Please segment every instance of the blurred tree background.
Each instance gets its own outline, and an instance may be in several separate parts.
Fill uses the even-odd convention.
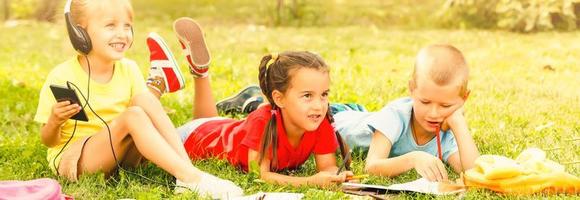
[[[416,0],[360,0],[356,1],[338,0],[238,0],[234,1],[220,0],[173,0],[169,1],[149,0],[147,1],[133,1],[134,7],[140,11],[137,17],[143,20],[162,20],[173,19],[179,16],[190,16],[200,20],[210,21],[215,23],[238,24],[242,23],[273,26],[346,26],[355,25],[410,29],[434,28],[463,29],[499,29],[520,32],[530,32],[554,30],[576,30],[580,23],[580,0],[436,0],[432,1]],[[2,4],[3,20],[34,20],[54,22],[54,15],[59,13],[65,0],[3,0]],[[175,10],[170,13],[166,10]]]
[[[574,30],[580,25],[580,21],[577,17],[580,13],[580,0],[447,0],[442,11],[442,21],[445,21],[449,27],[454,27],[458,25],[462,27],[489,28],[497,28],[523,32],[550,30]]]

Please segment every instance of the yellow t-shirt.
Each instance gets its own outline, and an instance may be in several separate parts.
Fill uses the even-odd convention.
[[[147,92],[147,88],[140,70],[134,61],[127,59],[123,59],[115,62],[113,76],[108,83],[102,84],[91,80],[90,85],[90,95],[89,103],[95,112],[108,123],[115,119],[120,114],[126,110],[130,103],[131,98],[135,95],[143,92]],[[47,124],[53,106],[56,102],[55,98],[52,93],[49,86],[54,84],[66,87],[66,81],[74,83],[79,89],[74,88],[83,106],[85,102],[78,90],[80,89],[83,95],[87,98],[87,87],[88,73],[83,70],[76,56],[55,67],[49,74],[40,92],[37,110],[34,121],[44,124]],[[93,135],[105,127],[101,120],[94,115],[88,106],[84,108],[89,120],[88,122],[78,121],[76,130],[71,142],[64,148],[68,148],[76,140],[83,137]],[[48,149],[47,154],[47,158],[50,168],[55,172],[53,161],[56,156],[66,142],[71,136],[74,128],[75,120],[68,119],[61,127],[61,140],[58,145]],[[55,161],[57,166],[59,165],[62,153]]]

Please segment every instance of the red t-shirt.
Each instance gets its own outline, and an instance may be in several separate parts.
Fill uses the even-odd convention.
[[[225,119],[208,121],[196,128],[184,143],[185,148],[191,159],[201,159],[215,156],[219,158],[226,158],[232,165],[237,166],[246,171],[248,170],[248,149],[259,151],[263,134],[266,126],[271,117],[270,106],[264,106],[247,115],[249,116],[244,120]],[[326,154],[335,152],[338,147],[337,141],[333,128],[327,119],[323,121],[317,130],[304,133],[302,138],[296,148],[292,147],[289,142],[282,121],[280,114],[276,115],[278,130],[278,150],[277,148],[278,163],[277,170],[290,169],[296,168],[305,162],[309,157],[311,153],[318,154]]]

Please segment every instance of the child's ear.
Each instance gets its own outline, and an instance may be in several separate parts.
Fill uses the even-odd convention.
[[[412,96],[412,94],[414,90],[416,87],[414,80],[409,80],[408,83],[408,87],[410,95]]]
[[[274,102],[279,108],[283,108],[284,106],[283,101],[282,101],[284,97],[284,94],[281,92],[277,90],[274,90],[272,93],[272,98]]]
[[[471,90],[467,89],[463,97],[462,97],[465,102],[468,98],[470,94]]]

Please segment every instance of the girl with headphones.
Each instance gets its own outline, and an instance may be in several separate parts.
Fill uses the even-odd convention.
[[[59,175],[74,181],[80,175],[101,172],[109,175],[122,166],[136,166],[146,159],[152,162],[174,176],[181,183],[179,187],[184,187],[216,198],[224,195],[233,196],[242,195],[242,190],[231,181],[223,180],[199,170],[192,165],[172,123],[159,102],[148,90],[138,66],[134,61],[124,58],[125,53],[133,42],[133,10],[129,0],[68,0],[65,9],[65,16],[70,39],[74,47],[78,52],[65,62],[56,66],[48,75],[40,93],[38,108],[34,120],[41,123],[41,142],[48,147],[47,157],[51,169]],[[57,102],[48,88],[52,85],[74,85],[77,93],[83,96],[79,105],[64,101]],[[87,122],[69,119],[82,109],[90,109]]]

